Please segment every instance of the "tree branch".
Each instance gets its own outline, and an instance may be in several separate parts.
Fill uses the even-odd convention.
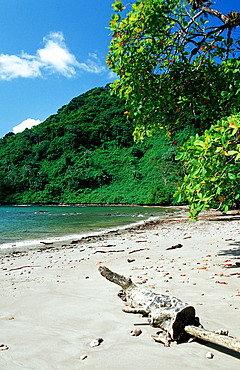
[[[201,9],[202,11],[212,15],[220,19],[223,23],[229,27],[239,26],[240,24],[240,15],[237,11],[236,13],[235,11],[236,15],[234,18],[232,15],[233,12],[227,15],[225,15],[219,11],[215,9],[213,9],[207,6],[202,6]]]

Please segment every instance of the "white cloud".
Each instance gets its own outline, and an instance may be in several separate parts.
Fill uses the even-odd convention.
[[[73,76],[76,72],[74,67],[77,67],[79,63],[77,61],[74,55],[69,52],[64,42],[64,38],[62,32],[56,33],[50,33],[49,36],[44,38],[45,46],[44,48],[37,51],[37,55],[39,59],[42,63],[45,68],[49,69],[53,72],[58,72],[63,75],[67,77]]]
[[[30,55],[24,52],[19,55],[0,54],[0,80],[11,80],[18,77],[29,78],[42,77],[46,72],[53,73],[58,73],[69,78],[75,76],[78,70],[83,70],[90,73],[99,74],[106,71],[106,66],[102,64],[96,53],[89,53],[89,57],[86,62],[79,63],[74,55],[70,53],[65,43],[63,33],[61,32],[51,32],[48,36],[43,38],[44,47],[36,51],[36,55]]]
[[[92,73],[99,74],[107,70],[106,66],[104,65],[102,65],[101,61],[98,57],[96,53],[90,53],[88,54],[90,58],[88,58],[86,62],[82,63],[78,63],[78,67],[83,70]]]
[[[91,53],[87,54],[90,55],[88,56],[98,61],[99,63],[99,59],[96,53]]]
[[[34,59],[26,58],[25,59],[24,55],[20,57],[19,56],[11,55],[7,55],[1,54],[0,57],[0,79],[5,80],[10,80],[14,78],[21,77],[29,78],[30,77],[36,77],[41,75],[39,62],[33,58]]]
[[[116,79],[118,77],[117,74],[112,71],[109,71],[108,76],[109,79],[112,80]]]
[[[40,124],[41,122],[40,120],[36,120],[29,118],[25,120],[18,125],[14,127],[13,126],[13,131],[15,134],[23,131],[27,128],[29,129],[34,126]]]

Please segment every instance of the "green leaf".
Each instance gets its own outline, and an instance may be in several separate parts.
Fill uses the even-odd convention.
[[[199,146],[204,147],[204,142],[200,140],[195,140],[194,143],[195,146]]]
[[[229,208],[229,206],[228,205],[224,205],[223,210],[224,212],[228,212]]]
[[[228,178],[232,180],[236,180],[236,175],[232,173],[228,173]]]

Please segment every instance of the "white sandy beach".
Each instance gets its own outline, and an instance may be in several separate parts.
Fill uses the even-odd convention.
[[[174,296],[194,306],[201,323],[207,329],[214,331],[223,328],[228,329],[231,335],[240,339],[240,225],[239,216],[230,217],[230,220],[208,213],[205,218],[189,225],[186,218],[161,221],[126,231],[88,239],[64,246],[53,245],[45,249],[16,254],[9,254],[0,258],[1,303],[0,308],[0,370],[34,369],[38,370],[59,369],[98,369],[105,370],[136,369],[140,370],[171,369],[227,369],[236,370],[240,368],[240,355],[213,345],[195,342],[178,344],[174,341],[169,348],[153,341],[152,336],[158,331],[147,324],[147,319],[137,315],[122,313],[124,304],[117,295],[119,287],[103,278],[98,271],[99,265],[105,265],[115,272],[132,277],[133,282],[151,287],[156,292]],[[91,347],[90,342],[97,338],[103,338],[103,342],[97,347]],[[141,328],[143,334],[131,337],[130,332],[136,327]],[[180,243],[183,247],[175,249],[166,249]],[[211,359],[205,357],[209,351],[215,356]]]

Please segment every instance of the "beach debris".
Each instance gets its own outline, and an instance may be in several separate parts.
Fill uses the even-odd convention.
[[[136,249],[129,252],[129,254],[130,254],[141,251],[145,250],[149,250],[149,248],[139,248],[141,249]]]
[[[128,258],[127,261],[128,262],[130,263],[135,261],[135,259],[132,259]]]
[[[179,243],[179,244],[166,248],[166,250],[170,250],[180,248],[184,247],[183,246],[183,245]]]
[[[138,328],[133,330],[129,333],[133,336],[138,336],[142,334],[142,330]]]
[[[171,339],[171,338],[168,333],[162,330],[155,333],[158,335],[151,335],[151,337],[155,340],[153,341],[158,342],[164,344],[164,347],[170,347]]]
[[[195,308],[183,302],[177,298],[162,294],[158,294],[147,288],[141,288],[134,284],[131,279],[113,272],[104,266],[100,266],[99,270],[102,276],[115,283],[121,286],[123,291],[124,291],[127,302],[131,308],[140,309],[142,314],[144,312],[148,317],[149,324],[155,327],[159,327],[167,332],[171,336],[172,340],[179,340],[184,332],[184,326],[188,324],[192,325],[200,323],[195,316]]]
[[[103,338],[96,338],[96,339],[91,341],[90,343],[90,347],[97,347],[98,346],[104,341]]]
[[[1,352],[3,350],[8,350],[9,349],[7,345],[3,344],[0,344],[0,348]]]
[[[141,288],[137,285],[133,283],[131,279],[112,271],[105,266],[99,266],[99,273],[108,280],[122,287],[122,292],[129,307],[123,311],[130,313],[140,313],[148,317],[148,321],[151,326],[160,328],[170,339],[170,341],[178,341],[182,340],[186,337],[186,333],[193,337],[225,347],[237,352],[240,352],[240,341],[230,336],[209,331],[202,327],[198,317],[196,317],[194,307],[183,302],[180,299],[163,294],[158,294],[147,288]],[[162,333],[158,340],[162,339]]]
[[[81,360],[85,360],[88,356],[87,355],[84,355],[80,356],[80,358]]]
[[[116,244],[106,244],[108,245],[103,245],[99,247],[107,247],[105,248],[112,247],[116,247]]]
[[[106,250],[108,251],[101,250],[97,250],[92,253],[92,254],[101,253],[111,253],[120,252],[124,252],[126,251],[122,249],[120,250]]]
[[[229,335],[229,331],[228,330],[221,328],[223,329],[220,329],[214,332],[217,334],[228,336]]]
[[[123,308],[122,311],[127,313],[140,314],[143,316],[145,316],[143,315],[147,316],[146,313],[146,311],[138,308],[134,308],[126,307],[127,308]]]
[[[14,268],[8,269],[8,271],[12,271],[21,269],[25,268],[29,268],[42,267],[39,265],[25,265],[23,266],[22,266]]]
[[[206,358],[211,359],[213,359],[214,355],[212,352],[207,352],[206,354]]]

